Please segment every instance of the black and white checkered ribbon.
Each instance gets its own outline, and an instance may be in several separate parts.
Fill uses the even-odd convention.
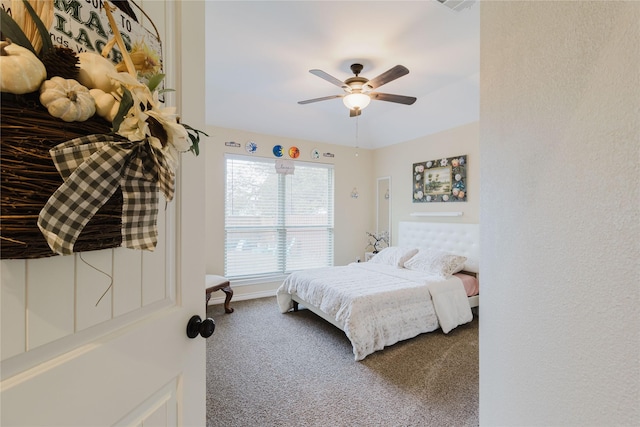
[[[146,141],[132,142],[122,137],[111,135],[89,135],[59,144],[50,150],[53,162],[65,181],[49,199],[39,214],[38,225],[53,252],[65,255],[73,253],[73,247],[82,230],[99,209],[103,206],[120,186],[123,194],[122,223],[122,246],[134,249],[154,250],[157,242],[158,189],[162,192],[168,201],[173,199],[175,174],[168,164],[161,151],[153,147]]]

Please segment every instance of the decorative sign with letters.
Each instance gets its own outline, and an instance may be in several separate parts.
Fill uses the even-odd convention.
[[[106,15],[103,10],[103,2],[99,0],[53,0],[54,6],[54,14],[50,32],[52,44],[69,48],[78,53],[87,51],[100,53],[107,43],[113,36]],[[158,58],[162,58],[161,47],[161,42],[158,35],[153,33],[143,26],[140,22],[145,20],[153,26],[152,21],[146,19],[143,11],[136,7],[127,6],[127,12],[118,8],[113,11],[113,16],[128,50],[131,51],[134,44],[145,45],[152,51],[157,53]],[[116,64],[123,60],[122,52],[115,45],[107,57]],[[15,0],[0,0],[0,6],[12,17]],[[122,7],[121,1],[114,5]],[[127,5],[136,5],[131,0]]]

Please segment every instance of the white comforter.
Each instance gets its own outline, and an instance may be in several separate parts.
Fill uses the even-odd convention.
[[[398,342],[441,327],[445,334],[458,325],[472,321],[472,315],[462,282],[456,277],[445,279],[410,270],[372,263],[355,263],[345,266],[314,269],[292,273],[277,290],[277,301],[282,314],[293,308],[292,294],[297,294],[301,299],[318,308],[341,326],[352,344],[355,360],[361,360],[371,353]]]

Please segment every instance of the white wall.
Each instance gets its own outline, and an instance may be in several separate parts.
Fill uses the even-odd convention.
[[[392,234],[392,241],[395,242],[394,237],[398,235],[397,225],[399,221],[479,223],[480,195],[480,164],[478,123],[474,122],[431,135],[426,136],[400,144],[375,150],[373,154],[373,166],[375,177],[391,176],[392,180],[391,196]],[[413,203],[413,181],[412,164],[420,162],[451,157],[461,155],[467,155],[467,202]],[[455,211],[464,213],[461,217],[413,217],[409,215],[415,212],[426,213],[450,212]]]
[[[481,97],[480,142],[482,162],[481,255],[483,287],[480,326],[480,424],[489,426],[504,425],[640,425],[640,285],[639,146],[640,2],[485,2],[481,2]]]

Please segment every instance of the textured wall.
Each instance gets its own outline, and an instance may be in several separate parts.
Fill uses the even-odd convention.
[[[481,93],[480,148],[482,161],[481,248],[482,294],[480,336],[480,419],[482,425],[640,425],[640,334],[639,262],[640,102],[640,2],[526,2],[481,2]]]
[[[481,171],[479,148],[478,122],[473,122],[431,135],[427,135],[407,142],[375,150],[373,154],[373,169],[376,176],[391,176],[392,180],[391,196],[391,214],[393,227],[392,240],[396,245],[399,221],[479,223]],[[412,167],[413,163],[456,156],[467,155],[467,202],[431,203],[413,203],[413,179]],[[422,218],[409,216],[414,212],[446,212],[449,211],[463,211],[463,217],[434,217]]]

